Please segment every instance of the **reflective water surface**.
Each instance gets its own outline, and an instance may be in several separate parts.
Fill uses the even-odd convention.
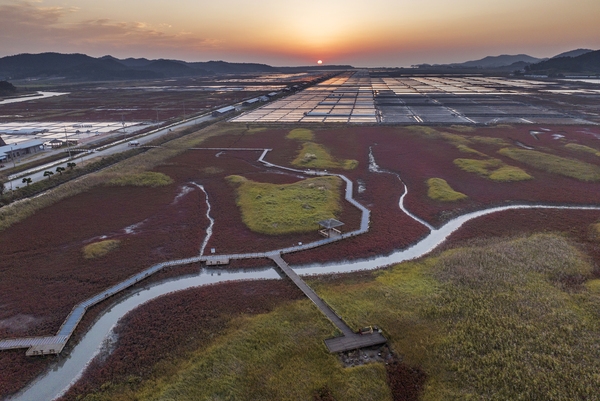
[[[64,360],[50,371],[44,374],[21,393],[10,400],[50,400],[59,396],[80,378],[85,368],[98,352],[120,318],[142,304],[162,295],[189,288],[215,283],[238,280],[271,279],[279,279],[280,275],[273,268],[265,267],[264,269],[239,271],[231,271],[215,269],[202,269],[197,276],[188,276],[148,286],[133,294],[112,307],[98,320]],[[438,229],[432,230],[429,235],[409,248],[396,251],[389,255],[353,261],[346,261],[322,265],[296,266],[295,271],[301,275],[336,273],[345,273],[354,271],[375,269],[398,263],[425,255],[442,243],[449,235],[470,220],[489,214],[509,210],[538,208],[572,210],[600,210],[600,207],[563,207],[540,205],[509,205],[511,206],[496,207],[465,214],[450,221]]]

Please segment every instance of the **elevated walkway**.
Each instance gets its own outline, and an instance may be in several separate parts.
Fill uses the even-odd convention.
[[[287,275],[292,281],[343,334],[343,336],[333,338],[325,340],[325,344],[331,353],[337,353],[384,344],[388,341],[381,333],[359,334],[355,333],[311,288],[296,274],[282,258],[280,254],[273,254],[269,257],[276,263],[283,273]]]

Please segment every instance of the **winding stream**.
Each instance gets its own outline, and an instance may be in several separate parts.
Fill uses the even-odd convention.
[[[197,275],[182,277],[144,287],[117,303],[104,313],[88,331],[64,360],[37,379],[24,390],[8,400],[51,400],[60,396],[80,378],[88,364],[100,353],[107,339],[112,336],[114,327],[122,317],[142,304],[158,297],[172,292],[205,285],[229,281],[265,279],[280,279],[278,272],[269,266],[262,269],[238,271],[202,268]],[[503,211],[521,209],[600,210],[600,206],[560,206],[538,205],[513,205],[490,208],[466,214],[453,219],[437,229],[406,210],[403,203],[408,190],[398,174],[380,169],[370,151],[370,170],[374,172],[395,174],[406,188],[399,201],[399,208],[411,217],[429,228],[430,232],[426,237],[408,248],[396,251],[388,255],[372,258],[338,262],[322,265],[296,266],[294,270],[300,275],[344,273],[362,270],[371,270],[417,258],[429,253],[439,245],[450,235],[467,222],[482,216]],[[208,207],[207,216],[211,222],[207,232],[207,238],[200,249],[202,254],[212,231],[214,221],[210,216],[210,204],[205,190],[201,185],[193,183],[205,192]],[[268,150],[264,151],[262,159]]]
[[[235,272],[218,269],[202,269],[198,275],[180,278],[148,286],[133,294],[112,307],[94,324],[66,358],[57,366],[42,376],[21,393],[9,400],[29,400],[55,399],[63,393],[76,381],[80,378],[85,368],[98,352],[120,318],[142,304],[160,296],[172,292],[209,284],[238,280],[271,279],[280,279],[279,275],[272,267],[259,270],[250,270]],[[469,221],[482,216],[507,210],[524,209],[598,210],[600,207],[591,206],[587,207],[583,206],[511,205],[510,206],[496,207],[465,214],[448,222],[438,229],[433,229],[428,236],[409,248],[397,251],[389,255],[368,259],[319,265],[299,266],[294,269],[300,275],[306,275],[332,273],[344,273],[361,270],[372,270],[423,256],[438,246],[453,232]]]
[[[203,255],[206,247],[211,237],[213,232],[213,228],[215,221],[210,214],[211,210],[211,206],[208,194],[203,185],[198,184],[194,182],[193,184],[202,190],[205,195],[205,198],[207,206],[206,216],[210,223],[206,230],[206,235],[200,249],[199,255]]]

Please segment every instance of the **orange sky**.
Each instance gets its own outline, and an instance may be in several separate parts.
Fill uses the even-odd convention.
[[[273,65],[310,65],[321,59],[327,64],[350,64],[356,66],[406,66],[419,63],[441,63],[465,61],[491,55],[524,53],[538,57],[546,57],[577,48],[600,49],[600,1],[596,0],[522,0],[484,1],[462,0],[305,0],[301,2],[281,0],[219,0],[214,2],[185,0],[62,0],[0,0],[0,56],[48,51],[85,53],[94,56],[110,54],[117,57],[175,58],[190,61],[220,60],[267,63]]]

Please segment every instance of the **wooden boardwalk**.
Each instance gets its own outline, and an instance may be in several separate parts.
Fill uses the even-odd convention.
[[[320,298],[289,266],[282,258],[280,254],[272,254],[270,257],[278,266],[294,283],[344,335],[325,340],[325,344],[331,353],[337,353],[347,351],[378,345],[385,344],[387,341],[385,337],[379,333],[366,334],[362,335],[356,333]]]
[[[167,267],[172,267],[201,262],[205,262],[208,266],[226,264],[232,259],[272,258],[284,272],[317,306],[344,335],[344,337],[335,338],[335,344],[342,340],[341,345],[332,348],[328,345],[331,352],[339,352],[338,348],[354,349],[359,348],[351,344],[363,344],[368,336],[361,336],[354,333],[304,282],[281,258],[281,254],[311,249],[367,232],[369,228],[370,211],[359,203],[353,197],[353,182],[343,175],[313,170],[302,170],[276,165],[268,162],[263,159],[271,149],[255,148],[190,148],[194,150],[244,151],[262,151],[258,161],[266,166],[312,176],[339,176],[346,184],[345,199],[360,210],[362,215],[360,228],[333,238],[324,239],[305,244],[267,252],[225,255],[203,255],[160,263],[153,266],[74,306],[55,336],[49,336],[18,338],[0,340],[0,350],[22,348],[28,348],[26,355],[59,354],[62,350],[86,312],[88,308],[111,297],[132,286]],[[385,343],[385,338],[380,335],[377,343]],[[372,335],[373,340],[378,336]]]

